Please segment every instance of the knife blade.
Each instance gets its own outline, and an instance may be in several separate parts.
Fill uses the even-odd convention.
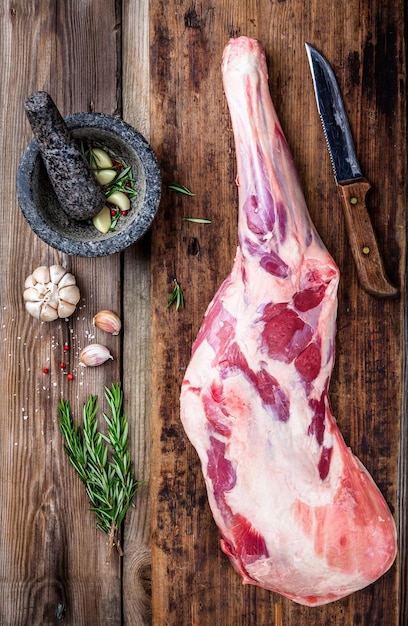
[[[306,49],[311,71],[318,110],[322,123],[337,186],[341,200],[348,236],[360,283],[363,289],[375,297],[388,298],[398,296],[398,290],[389,280],[386,275],[377,240],[366,205],[366,196],[372,186],[363,175],[358,161],[351,131],[338,84],[333,71],[326,58],[311,45],[306,43]]]

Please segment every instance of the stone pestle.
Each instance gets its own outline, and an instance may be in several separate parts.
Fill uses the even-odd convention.
[[[62,209],[69,218],[76,221],[84,221],[91,218],[101,210],[105,202],[105,196],[102,188],[98,182],[75,141],[71,136],[69,129],[51,97],[47,92],[41,91],[30,94],[24,102],[24,107],[51,182]]]

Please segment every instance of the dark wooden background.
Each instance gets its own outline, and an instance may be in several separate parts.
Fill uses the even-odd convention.
[[[0,7],[0,172],[0,234],[3,275],[0,304],[0,361],[2,368],[0,422],[0,626],[60,624],[57,614],[64,612],[64,623],[72,625],[243,626],[394,626],[408,624],[407,587],[406,307],[404,282],[406,257],[406,79],[404,26],[405,6],[403,0],[309,0],[188,0],[4,0]],[[296,162],[312,218],[341,271],[336,363],[331,386],[332,408],[347,442],[374,476],[395,515],[399,531],[399,556],[391,571],[367,589],[326,607],[307,609],[254,586],[244,586],[219,547],[219,535],[209,511],[197,457],[179,423],[178,393],[193,342],[210,299],[231,267],[236,245],[237,200],[233,138],[220,75],[221,54],[229,37],[246,34],[262,40],[267,53],[273,100]],[[29,229],[18,208],[15,185],[16,167],[32,134],[23,112],[23,99],[38,88],[49,91],[63,113],[92,110],[121,115],[150,139],[164,175],[161,207],[150,234],[123,253],[102,259],[69,258],[46,246]],[[76,414],[90,393],[102,394],[103,385],[122,380],[130,424],[132,453],[138,477],[146,481],[124,527],[125,558],[105,564],[106,537],[96,530],[83,488],[63,454],[57,421],[57,402],[62,396],[70,399]],[[317,112],[305,49],[305,40],[324,52],[334,67],[344,97],[362,168],[373,185],[368,205],[389,276],[402,290],[396,301],[375,300],[360,289],[347,240],[342,213]],[[26,314],[22,300],[23,280],[39,264],[65,263],[75,274],[83,295],[76,314],[67,322],[41,324]],[[95,336],[110,347],[116,360],[92,371],[78,369],[78,351],[87,343],[94,312],[111,307],[123,316],[123,334],[119,337]],[[186,306],[183,310],[166,309],[174,277],[182,284]],[[64,341],[71,343],[67,359],[77,378],[69,382],[59,369]],[[195,191],[193,199],[174,194],[166,186],[175,179]],[[211,218],[210,225],[191,224],[184,217]]]

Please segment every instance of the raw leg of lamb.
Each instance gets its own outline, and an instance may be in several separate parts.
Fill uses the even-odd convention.
[[[310,220],[295,168],[270,97],[264,51],[258,41],[240,37],[229,42],[224,50],[222,70],[225,91],[231,115],[237,153],[239,201],[239,245],[233,268],[209,306],[195,342],[181,391],[181,418],[185,431],[200,457],[211,509],[222,536],[221,546],[244,581],[282,594],[301,604],[315,606],[334,601],[364,587],[379,578],[393,563],[396,552],[395,524],[384,499],[370,475],[345,444],[330,410],[328,391],[335,353],[335,328],[339,272]]]

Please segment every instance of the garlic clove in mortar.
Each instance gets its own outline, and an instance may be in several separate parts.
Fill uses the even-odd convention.
[[[85,366],[90,366],[92,367],[101,365],[109,359],[114,359],[110,352],[108,348],[100,344],[89,344],[80,352],[79,359],[80,365]]]
[[[108,153],[104,150],[100,148],[92,148],[91,153],[92,151],[93,161],[92,159],[91,169],[95,170],[102,169],[107,169],[112,168],[113,163]]]
[[[121,329],[121,321],[119,317],[112,311],[108,310],[100,310],[93,318],[93,324],[102,330],[109,333],[113,335],[118,335]]]
[[[127,195],[120,191],[115,191],[107,196],[107,201],[112,204],[118,207],[118,209],[124,212],[129,211],[130,207],[130,201]]]
[[[80,292],[74,276],[70,273],[61,265],[53,265],[49,267],[45,266],[38,266],[25,280],[25,289],[23,295],[27,312],[34,317],[43,321],[52,321],[59,318],[66,318],[73,314],[80,299]]]
[[[102,233],[105,234],[108,232],[111,226],[111,213],[109,208],[106,204],[92,219],[93,224],[96,229]]]
[[[115,178],[117,174],[116,170],[110,169],[101,169],[99,170],[94,170],[94,174],[98,181],[101,185],[107,185],[112,182]]]

